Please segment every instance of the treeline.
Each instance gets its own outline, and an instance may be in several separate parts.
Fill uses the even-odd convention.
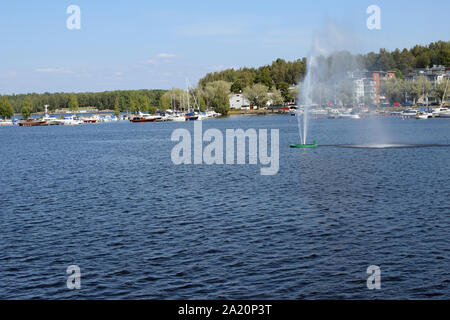
[[[257,68],[242,68],[238,70],[230,69],[218,72],[209,73],[199,81],[199,87],[205,88],[208,83],[219,81],[231,82],[231,91],[236,92],[243,91],[246,87],[250,87],[254,84],[262,84],[266,86],[270,89],[275,88],[285,92],[292,85],[298,83],[299,79],[303,78],[306,72],[306,57],[292,62],[287,62],[283,59],[278,59],[271,64]]]
[[[370,71],[375,71],[379,70],[383,71],[398,70],[405,76],[410,69],[432,67],[430,66],[437,65],[450,66],[450,41],[440,41],[431,43],[427,46],[417,45],[410,49],[404,49],[401,51],[397,49],[391,52],[381,48],[378,54],[373,52],[361,56],[363,62],[366,69]]]
[[[350,56],[352,58],[346,59],[360,68],[372,71],[396,71],[400,78],[407,74],[408,70],[429,67],[435,65],[439,65],[450,66],[450,41],[440,41],[431,43],[427,46],[417,45],[410,49],[397,49],[391,52],[381,48],[378,53],[373,52],[363,55],[352,55],[348,52],[341,52],[340,57]],[[292,62],[288,62],[282,59],[278,59],[270,65],[263,66],[259,68],[242,68],[237,70],[229,69],[219,72],[209,73],[199,81],[199,86],[204,88],[207,83],[222,80],[232,83],[231,90],[233,92],[243,91],[245,88],[258,83],[265,85],[270,89],[275,88],[281,91],[286,98],[287,96],[287,89],[292,85],[296,85],[304,78],[306,71],[307,60],[304,58]]]
[[[75,96],[79,108],[95,108],[100,110],[109,109],[115,109],[119,108],[122,111],[139,109],[143,111],[148,111],[159,108],[162,95],[167,91],[165,90],[146,90],[124,90],[89,93],[45,93],[41,94],[33,93],[29,94],[5,95],[3,97],[8,100],[12,107],[15,113],[19,113],[26,102],[32,106],[32,112],[42,112],[44,109],[44,105],[49,105],[49,110],[53,111],[57,109],[70,108],[70,98]]]

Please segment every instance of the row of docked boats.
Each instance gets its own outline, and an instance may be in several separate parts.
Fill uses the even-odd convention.
[[[85,117],[80,117],[71,115],[62,117],[51,116],[47,114],[43,114],[45,115],[39,118],[35,118],[24,120],[12,119],[14,120],[0,120],[0,126],[4,126],[17,125],[23,127],[45,126],[68,125],[78,125],[92,123],[109,122],[118,121],[119,118],[110,115],[102,116],[96,115]]]
[[[359,119],[363,116],[370,116],[375,114],[367,109],[358,109],[358,113],[354,110],[350,109],[337,109],[331,108],[321,109],[313,108],[308,111],[308,115],[314,117],[323,117],[325,116],[331,119]],[[424,119],[435,118],[439,117],[442,118],[450,118],[450,109],[444,107],[432,108],[424,107],[420,109],[408,109],[403,111],[399,111],[391,112],[390,115],[399,116],[405,119],[408,118]],[[291,116],[303,116],[304,112],[304,107],[297,108],[296,106],[290,108],[289,112]],[[381,114],[386,114],[385,112],[381,112]]]
[[[201,120],[219,117],[221,114],[214,111],[198,112],[183,113],[177,112],[171,110],[167,110],[165,113],[161,114],[153,115],[140,112],[138,115],[129,118],[130,122],[134,123],[151,122],[164,122],[168,121],[173,122],[180,122]]]
[[[450,118],[450,109],[449,109],[445,107],[441,107],[437,108],[433,108],[435,109],[427,108],[423,108],[419,110],[413,109],[404,110],[403,112],[399,113],[402,117],[409,118],[415,118],[421,120],[425,120],[431,118]]]
[[[308,110],[308,115],[315,117],[327,117],[331,119],[359,119],[362,117],[358,113],[354,112],[350,109],[342,110],[330,108],[324,109],[320,109],[315,108]],[[289,112],[291,116],[304,116],[304,108],[291,107]]]

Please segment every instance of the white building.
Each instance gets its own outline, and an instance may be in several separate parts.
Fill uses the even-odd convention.
[[[247,100],[242,93],[234,93],[236,94],[231,94],[229,95],[230,109],[250,109],[250,101]]]
[[[353,82],[353,100],[355,105],[362,105],[364,104],[365,92],[364,78],[360,78],[358,79],[354,79]]]

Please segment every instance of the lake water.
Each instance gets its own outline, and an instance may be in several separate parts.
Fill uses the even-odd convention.
[[[133,124],[126,122],[70,127],[0,127],[1,234],[0,239],[0,299],[366,299],[450,299],[450,146],[450,119],[435,119],[424,121],[393,118],[349,120],[312,120],[309,137],[328,147],[304,150],[290,149],[289,144],[299,142],[296,117],[271,115],[234,117],[202,121],[204,129],[264,128],[280,130],[280,170],[276,176],[260,176],[260,167],[255,165],[213,166],[202,165],[176,166],[171,163],[171,132],[177,128],[193,128],[193,123],[155,123]],[[438,144],[442,146],[386,149],[340,148],[334,145],[364,145],[369,143],[422,144]],[[66,286],[66,268],[76,264],[82,269],[81,290],[69,291]],[[367,268],[372,265],[381,267],[381,290],[367,290]]]

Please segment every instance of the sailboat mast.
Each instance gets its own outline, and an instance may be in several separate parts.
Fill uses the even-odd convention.
[[[188,109],[189,113],[191,111],[190,106],[189,87],[188,80],[186,77],[187,96],[187,101]]]
[[[448,79],[447,77],[446,86],[446,87],[444,91],[444,94],[441,101],[441,108],[442,108],[446,100],[447,94],[448,83]]]

